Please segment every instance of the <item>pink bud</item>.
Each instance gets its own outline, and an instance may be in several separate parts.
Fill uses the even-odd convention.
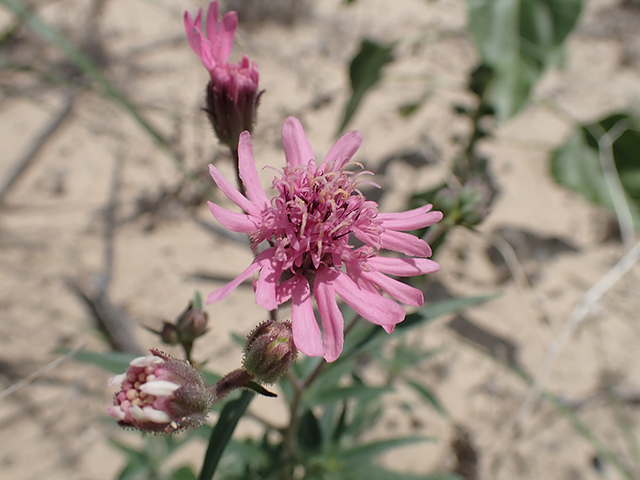
[[[215,399],[207,389],[201,374],[187,362],[174,358],[163,352],[151,349],[152,355],[132,360],[126,373],[115,376],[109,382],[110,387],[118,385],[122,388],[115,396],[113,406],[107,408],[107,413],[123,427],[132,427],[146,432],[163,433],[169,434],[190,427],[197,427],[204,421]]]
[[[257,64],[244,55],[238,65],[228,61],[238,20],[236,11],[228,12],[220,19],[218,18],[219,6],[216,0],[210,3],[205,21],[201,8],[194,20],[187,11],[184,16],[185,27],[190,46],[210,73],[211,79],[207,87],[206,100],[206,111],[219,141],[233,149],[237,149],[239,136],[244,131],[251,131],[256,118],[256,112],[260,95],[258,88],[259,76]]]
[[[205,110],[220,142],[234,149],[238,148],[239,136],[243,131],[251,132],[256,119],[258,103],[261,93],[258,89],[259,74],[256,62],[250,62],[246,54],[239,64],[228,63],[216,66],[211,72],[211,79],[207,87],[206,96],[206,106]]]

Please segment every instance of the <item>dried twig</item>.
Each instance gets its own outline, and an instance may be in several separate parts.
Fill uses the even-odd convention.
[[[97,328],[104,334],[113,350],[131,353],[137,355],[141,355],[142,351],[135,338],[131,327],[132,322],[125,314],[112,304],[105,292],[99,289],[94,289],[91,291],[77,280],[67,279],[65,283],[81,298],[88,308],[97,324]]]
[[[619,177],[616,167],[613,154],[613,143],[632,125],[625,119],[617,122],[611,129],[606,132],[600,127],[597,132],[594,131],[599,125],[590,129],[592,135],[597,138],[600,160],[604,175],[604,178],[612,200],[614,209],[618,222],[623,243],[626,249],[630,249],[635,241],[634,226],[633,219],[624,189]]]
[[[558,355],[567,343],[576,329],[587,317],[592,306],[640,260],[640,242],[637,242],[634,247],[623,256],[612,269],[607,272],[593,287],[586,292],[571,314],[557,338],[548,346],[545,358],[529,390],[518,415],[518,422],[521,426],[528,416],[533,405],[539,397],[551,371]]]
[[[63,124],[68,117],[71,111],[78,92],[73,91],[68,93],[64,104],[56,115],[36,137],[31,143],[30,147],[27,151],[13,166],[9,173],[0,186],[0,205],[2,204],[7,194],[11,188],[22,175],[32,164],[35,159],[55,133]]]
[[[118,205],[118,194],[120,189],[121,179],[122,158],[119,154],[114,161],[114,168],[110,191],[109,200],[104,212],[105,223],[104,238],[104,246],[105,252],[104,265],[104,269],[101,280],[102,284],[99,288],[107,295],[113,274],[114,254],[114,248],[116,224],[116,213]]]
[[[73,357],[83,349],[85,345],[81,344],[66,354],[49,363],[26,377],[0,392],[0,401],[12,394],[19,389],[32,382],[46,373],[56,368],[60,365]]]
[[[503,237],[494,231],[492,244],[502,256],[513,278],[519,292],[524,301],[525,307],[530,318],[534,318],[549,326],[550,322],[539,301],[532,287],[524,268],[518,258],[515,249]],[[533,312],[526,297],[531,298],[532,302],[535,306],[536,312]],[[541,340],[543,339],[537,323],[534,323],[537,332]]]

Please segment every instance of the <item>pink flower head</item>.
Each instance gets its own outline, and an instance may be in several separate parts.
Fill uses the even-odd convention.
[[[336,301],[336,294],[363,318],[382,326],[389,334],[405,317],[405,310],[393,300],[382,295],[384,291],[396,300],[407,305],[422,305],[424,299],[421,291],[386,275],[407,277],[435,272],[441,267],[435,262],[425,258],[432,254],[426,242],[406,232],[436,223],[442,218],[442,212],[432,212],[430,205],[399,214],[379,214],[377,203],[367,200],[357,188],[366,172],[355,173],[347,168],[362,139],[360,132],[348,131],[335,143],[318,166],[300,121],[290,116],[283,125],[282,140],[287,164],[272,183],[278,193],[270,202],[259,182],[248,131],[241,134],[239,145],[239,172],[247,193],[246,198],[226,180],[214,166],[210,164],[210,173],[218,186],[245,214],[231,212],[209,202],[211,212],[220,223],[231,230],[249,234],[254,250],[266,240],[270,246],[259,253],[247,269],[227,285],[209,295],[208,304],[223,299],[241,283],[255,273],[260,272],[255,285],[255,301],[265,309],[272,310],[287,300],[292,299],[292,327],[295,346],[308,356],[323,356],[329,362],[336,360],[343,349],[343,318]],[[388,249],[418,258],[395,258],[378,256],[379,249]],[[313,308],[312,295],[316,300],[324,336],[317,324]],[[351,234],[365,244],[357,248],[349,243]]]
[[[210,3],[205,23],[202,17],[203,12],[200,8],[194,22],[189,12],[184,13],[184,23],[190,46],[210,73],[211,79],[207,88],[207,105],[206,109],[217,136],[221,142],[233,148],[237,148],[239,135],[243,130],[251,131],[256,117],[256,112],[260,94],[258,90],[259,76],[257,64],[244,55],[238,65],[228,62],[238,21],[236,12],[227,12],[219,22],[218,18],[218,1]],[[206,38],[203,33],[206,29]]]
[[[120,390],[115,396],[113,406],[107,408],[107,413],[123,427],[131,427],[144,431],[160,433],[172,433],[186,428],[199,426],[204,420],[215,399],[207,389],[200,373],[187,362],[177,359],[157,350],[151,350],[153,355],[137,358],[131,361],[126,373],[112,377],[109,382],[109,386],[120,386]]]

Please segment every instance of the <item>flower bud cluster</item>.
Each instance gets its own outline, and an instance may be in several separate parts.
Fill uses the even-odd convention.
[[[483,181],[479,179],[475,179],[468,182],[458,189],[444,188],[437,193],[433,200],[434,207],[442,211],[450,222],[454,222],[469,227],[481,224],[488,214],[492,195],[491,188]]]

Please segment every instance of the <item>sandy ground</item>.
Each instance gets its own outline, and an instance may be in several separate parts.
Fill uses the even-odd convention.
[[[211,233],[201,222],[214,223],[205,204],[191,206],[198,193],[192,186],[160,203],[155,212],[141,207],[176,189],[182,177],[172,161],[122,109],[87,87],[58,52],[23,29],[0,55],[14,66],[32,65],[50,77],[20,67],[0,70],[0,180],[5,177],[52,121],[61,116],[70,95],[60,76],[75,78],[70,111],[23,177],[9,191],[0,210],[0,388],[6,388],[56,358],[55,349],[86,344],[89,350],[106,350],[83,304],[68,284],[71,279],[87,287],[105,280],[107,252],[105,213],[113,205],[116,219],[109,297],[134,320],[135,337],[144,348],[155,345],[153,336],[141,328],[177,316],[196,289],[205,294],[222,283],[206,276],[234,277],[251,261],[251,254],[239,241]],[[533,103],[482,146],[501,190],[489,218],[476,232],[457,230],[437,258],[443,270],[435,276],[453,295],[500,294],[499,298],[465,313],[467,320],[491,333],[497,356],[504,345],[513,345],[518,365],[534,374],[578,301],[624,254],[620,243],[603,241],[608,215],[555,184],[548,173],[548,155],[570,133],[573,121],[592,121],[610,112],[637,107],[640,96],[640,10],[622,7],[615,0],[591,0],[569,42],[566,69],[548,72],[536,88]],[[232,59],[246,52],[259,64],[264,94],[252,143],[264,185],[269,187],[271,171],[259,167],[283,165],[278,131],[287,115],[299,116],[319,157],[329,148],[348,92],[345,66],[364,37],[401,43],[394,63],[385,72],[385,80],[367,99],[350,126],[363,131],[364,143],[356,158],[371,169],[404,152],[421,152],[434,162],[419,168],[395,161],[377,181],[383,185],[382,210],[401,210],[410,194],[439,182],[457,149],[452,137],[469,133],[469,125],[453,112],[452,104],[473,102],[464,90],[467,75],[477,58],[466,30],[465,3],[461,0],[360,0],[348,8],[336,0],[320,0],[298,10],[292,24],[285,21],[291,10],[260,22],[255,9],[242,10],[254,23],[242,25]],[[418,406],[410,417],[395,406],[401,401],[419,401],[410,391],[393,395],[380,432],[425,434],[439,441],[399,450],[383,460],[390,465],[413,472],[446,471],[455,464],[451,443],[457,424],[465,428],[479,457],[479,479],[620,479],[606,461],[599,471],[593,467],[595,450],[550,404],[540,403],[519,418],[529,388],[452,328],[449,318],[441,318],[414,339],[445,351],[414,374],[433,388],[451,414],[451,421],[441,418],[427,406]],[[81,42],[101,60],[111,81],[137,103],[193,169],[214,161],[232,179],[231,159],[215,142],[200,107],[207,75],[184,39],[181,16],[185,7],[193,11],[202,3],[171,0],[112,2],[60,0],[40,9],[44,17],[75,42]],[[106,441],[122,434],[103,414],[112,394],[105,384],[109,374],[69,361],[0,401],[0,479],[96,480],[113,478],[124,460]],[[598,302],[558,356],[545,387],[564,398],[607,447],[629,463],[631,456],[603,387],[609,385],[619,397],[626,424],[638,435],[640,385],[639,268],[635,267]],[[237,367],[241,354],[228,337],[231,331],[244,336],[265,315],[254,303],[250,289],[241,289],[209,310],[212,330],[196,347],[196,354],[222,373]],[[504,280],[486,255],[497,228],[526,230],[538,238],[514,266],[523,268],[531,282]],[[398,117],[397,106],[420,97],[431,90],[430,100],[409,120]],[[284,409],[275,400],[262,399],[253,406],[282,419]],[[184,459],[196,462],[204,446],[194,444]],[[2,31],[13,24],[8,11],[0,10]],[[555,251],[555,238],[573,247]],[[427,42],[414,43],[426,33]]]

